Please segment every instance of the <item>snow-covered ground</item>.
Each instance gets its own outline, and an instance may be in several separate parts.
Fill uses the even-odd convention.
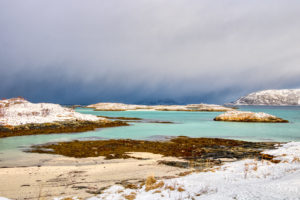
[[[220,167],[216,167],[206,172],[195,173],[179,178],[169,179],[158,181],[152,185],[155,189],[146,191],[146,185],[139,189],[125,189],[124,187],[117,185],[111,187],[98,196],[90,198],[89,200],[100,200],[105,199],[109,200],[126,199],[130,198],[140,200],[151,200],[168,199],[172,200],[179,199],[213,199],[217,200],[236,199],[247,199],[251,200],[256,199],[271,200],[278,199],[300,199],[300,142],[293,142],[281,145],[278,149],[265,151],[264,153],[276,156],[275,160],[281,160],[276,164],[272,162],[264,160],[261,161],[250,159],[243,160],[226,164]]]
[[[70,108],[63,107],[57,104],[45,103],[31,103],[21,98],[13,98],[15,99],[1,100],[0,103],[0,125],[9,125],[13,126],[26,124],[33,123],[49,123],[57,121],[73,120],[77,120],[96,121],[101,119],[96,116],[92,115],[84,114],[79,113]]]

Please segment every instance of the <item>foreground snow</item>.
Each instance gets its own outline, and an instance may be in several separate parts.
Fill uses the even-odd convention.
[[[276,160],[282,161],[276,164],[269,161],[259,161],[249,159],[226,164],[220,167],[215,167],[207,172],[195,173],[184,177],[164,180],[155,183],[160,186],[155,189],[146,191],[146,185],[139,189],[126,189],[118,185],[112,186],[99,196],[90,198],[89,200],[99,200],[105,199],[109,200],[116,199],[129,199],[130,197],[142,200],[168,199],[172,200],[177,199],[252,199],[268,199],[272,200],[277,199],[300,199],[300,142],[292,142],[283,145],[277,149],[264,152],[264,153],[276,156]]]
[[[78,113],[72,109],[63,107],[57,104],[45,103],[31,103],[21,98],[13,98],[15,99],[1,100],[0,103],[0,125],[9,125],[13,126],[26,124],[33,123],[49,123],[58,121],[73,120],[77,120],[96,121],[101,119],[96,116]]]

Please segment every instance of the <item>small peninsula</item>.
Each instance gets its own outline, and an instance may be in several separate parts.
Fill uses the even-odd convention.
[[[0,138],[4,137],[26,135],[42,134],[57,133],[63,133],[80,132],[92,130],[96,128],[119,126],[129,125],[125,122],[117,121],[112,121],[108,119],[102,117],[98,117],[93,115],[83,114],[76,112],[70,108],[63,107],[57,104],[45,103],[32,103],[22,98],[11,98],[13,99],[1,100],[0,103]]]

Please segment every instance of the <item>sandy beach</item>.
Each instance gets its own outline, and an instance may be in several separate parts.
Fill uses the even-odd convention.
[[[126,184],[128,182],[136,183],[144,180],[149,176],[154,176],[158,178],[174,177],[181,173],[189,170],[187,169],[156,164],[160,160],[178,160],[180,159],[169,157],[163,157],[160,155],[148,153],[135,153],[131,155],[144,159],[122,159],[106,160],[102,157],[76,159],[57,155],[41,155],[39,158],[43,160],[41,166],[30,166],[18,167],[0,168],[0,195],[12,199],[52,199],[55,197],[61,197],[76,196],[82,198],[92,197],[100,193],[102,188],[122,182]]]

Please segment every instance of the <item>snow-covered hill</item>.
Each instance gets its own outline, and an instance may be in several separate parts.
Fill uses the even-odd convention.
[[[231,104],[238,105],[277,105],[281,106],[288,105],[300,105],[300,89],[283,89],[281,90],[265,90],[251,93],[245,96],[240,98]]]

